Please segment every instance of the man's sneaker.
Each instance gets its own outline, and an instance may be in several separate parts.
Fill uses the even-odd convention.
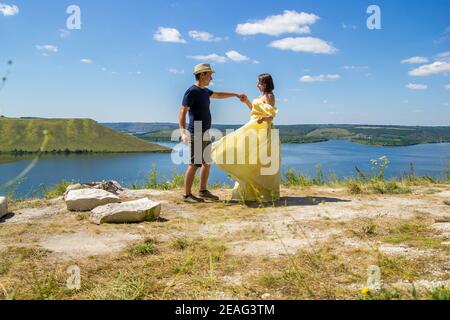
[[[219,197],[214,195],[209,191],[208,190],[204,190],[199,192],[199,197],[203,199],[206,199],[214,201],[219,201]]]
[[[204,203],[205,201],[203,199],[195,197],[195,196],[191,194],[189,195],[184,195],[183,198],[184,202],[191,203]]]

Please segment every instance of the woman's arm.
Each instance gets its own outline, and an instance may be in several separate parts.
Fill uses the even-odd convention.
[[[265,117],[258,119],[258,123],[261,124],[264,122],[272,122],[274,118],[272,117]]]
[[[245,96],[241,99],[241,103],[242,101],[250,110],[251,111],[253,110],[253,106],[251,102],[250,101],[247,96]]]

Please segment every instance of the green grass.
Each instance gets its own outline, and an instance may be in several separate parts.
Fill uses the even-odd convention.
[[[308,177],[301,172],[297,172],[291,168],[284,173],[281,183],[286,187],[294,187],[327,186],[335,188],[346,188],[349,194],[408,194],[412,192],[411,186],[429,186],[438,183],[448,183],[447,181],[435,179],[428,177],[406,177],[389,179],[379,178],[371,178],[367,179],[355,178],[345,178],[339,179],[333,172],[325,177],[320,165],[316,165],[316,177]],[[132,189],[145,189],[172,190],[184,187],[184,174],[177,173],[177,170],[173,170],[171,179],[160,175],[155,164],[153,167],[149,173],[145,183],[141,184],[135,183],[128,187]],[[75,182],[69,182],[64,180],[49,189],[42,185],[41,188],[44,192],[46,198],[53,198],[63,195],[68,185]],[[231,188],[233,184],[230,179],[230,183],[209,183],[208,188],[212,189]],[[194,178],[193,188],[198,188],[200,184],[199,174]],[[444,201],[445,204],[450,205],[450,201]]]
[[[48,140],[44,151],[51,153],[75,153],[98,152],[170,152],[169,148],[164,147],[146,142],[133,136],[118,132],[106,127],[101,126],[95,121],[88,119],[28,119],[0,118],[0,153],[13,153],[17,154],[38,152],[43,145],[47,131]]]
[[[394,244],[404,244],[421,248],[441,248],[441,242],[439,239],[433,238],[433,232],[431,226],[424,221],[416,220],[405,222],[393,226],[389,229],[387,234],[382,237],[382,241],[387,243]]]
[[[129,187],[132,189],[147,189],[168,190],[172,190],[184,187],[184,174],[179,174],[175,168],[172,172],[172,177],[170,178],[164,177],[160,175],[155,165],[153,167],[148,175],[146,182],[143,184],[133,184]],[[231,187],[231,184],[223,183],[212,183],[208,185],[208,188],[212,189],[227,188]],[[199,174],[197,174],[194,180],[193,184],[193,188],[199,188],[200,184]]]
[[[156,242],[155,240],[151,238],[146,238],[148,239],[145,239],[144,243],[136,245],[132,247],[127,250],[130,255],[135,256],[144,256],[156,254],[158,251],[156,247]]]
[[[435,288],[431,293],[431,300],[450,300],[450,291],[449,289],[444,287],[439,287],[441,288]]]
[[[45,185],[41,185],[41,187],[46,199],[50,199],[55,198],[61,196],[63,196],[68,186],[74,183],[73,181],[71,182],[64,180],[61,181],[61,182],[55,185],[50,189],[47,189]]]

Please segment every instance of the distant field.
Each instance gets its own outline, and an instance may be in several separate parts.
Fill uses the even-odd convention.
[[[324,138],[326,139],[331,136],[333,136],[336,138],[346,138],[351,137],[352,134],[347,129],[337,128],[320,128],[322,129],[317,129],[309,133],[305,136],[310,137]]]
[[[310,143],[321,142],[331,140],[347,140],[356,143],[380,146],[403,146],[430,143],[435,143],[450,142],[450,127],[419,127],[403,126],[345,125],[279,125],[280,134],[282,143]],[[132,133],[143,140],[156,142],[159,141],[170,141],[172,131],[178,128],[178,125],[174,123],[117,123],[115,124],[103,124],[116,130],[124,132]],[[213,127],[223,132],[227,129],[237,129],[241,125],[213,125]],[[136,129],[140,129],[137,131],[132,131]]]
[[[410,128],[393,127],[389,127],[390,130],[407,130],[414,131],[418,129]],[[380,129],[386,129],[383,127],[373,127],[365,126],[367,127],[362,126],[360,127],[355,127],[355,129],[375,129],[373,130]]]
[[[109,128],[105,127],[90,119],[28,119],[0,118],[0,152],[5,153],[26,153],[39,151],[45,140],[44,130],[48,132],[48,142],[45,147],[45,152],[64,152],[68,153],[77,152],[166,152],[170,149],[144,141],[128,134],[118,132]]]

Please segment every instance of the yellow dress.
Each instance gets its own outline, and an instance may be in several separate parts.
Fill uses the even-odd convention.
[[[228,174],[236,181],[232,194],[231,200],[238,201],[246,201],[269,202],[278,200],[280,196],[280,182],[281,146],[278,132],[275,128],[272,122],[268,122],[258,123],[258,119],[265,117],[270,117],[275,118],[278,112],[276,107],[262,102],[260,98],[253,101],[250,121],[245,125],[239,129],[227,135],[220,140],[212,144],[211,151],[211,157],[216,166],[220,168]]]

